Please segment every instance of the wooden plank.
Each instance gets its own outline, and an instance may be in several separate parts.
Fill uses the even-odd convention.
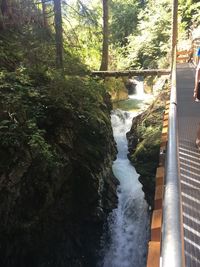
[[[151,241],[160,241],[161,239],[161,234],[162,218],[162,209],[157,209],[159,210],[154,210],[153,212],[151,226]]]
[[[169,114],[165,113],[164,112],[163,120],[168,120],[169,116]]]
[[[159,228],[155,228],[151,229],[151,241],[155,241],[160,242],[161,240],[161,227],[157,227]]]
[[[154,210],[153,212],[151,225],[151,229],[161,228],[162,222],[162,209],[158,210]]]
[[[165,165],[164,160],[160,160],[159,165],[157,166],[161,167]]]
[[[154,197],[155,201],[157,199],[162,199],[163,197],[163,185],[157,185],[156,183],[155,195],[155,199]]]
[[[168,127],[168,120],[164,120],[163,123],[163,127]]]
[[[160,244],[161,240],[162,218],[163,199],[164,185],[164,160],[167,142],[168,122],[169,111],[170,101],[166,102],[165,112],[163,118],[163,126],[161,138],[160,152],[160,156],[159,161],[160,167],[157,168],[156,175],[156,184],[154,202],[154,210],[152,215],[151,226],[151,240],[149,243],[148,254],[147,263],[147,267],[159,267],[160,265]]]
[[[168,133],[168,127],[163,127],[162,130],[162,135],[164,135]]]
[[[166,135],[164,140],[163,138],[161,141],[161,146],[166,146],[167,145],[168,137]]]
[[[165,134],[161,136],[161,146],[167,145],[166,144],[166,143],[168,139],[168,135],[166,134]]]
[[[163,127],[162,130],[161,140],[167,136],[168,131],[168,127]]]
[[[160,167],[157,168],[156,175],[156,184],[154,202],[154,210],[152,215],[151,226],[151,240],[149,243],[148,255],[147,262],[147,267],[159,267],[160,261],[160,243],[161,239],[162,219],[163,198],[164,184],[164,160],[166,148],[167,141],[168,123],[168,117],[169,111],[170,101],[167,101],[163,118],[163,126],[161,138],[160,153],[160,157],[159,161]]]
[[[160,242],[156,242],[150,241],[148,247],[148,252],[147,263],[147,267],[159,267],[160,265]]]
[[[163,199],[158,199],[154,200],[154,210],[157,210],[162,209]]]
[[[164,167],[158,167],[156,171],[156,179],[160,177],[164,177]]]
[[[177,59],[175,60],[180,61],[178,60],[182,61],[180,60],[186,60],[186,62],[189,58],[189,56],[185,57],[177,57]]]
[[[160,154],[161,152],[161,151],[166,152],[166,144],[162,145],[160,145]],[[162,136],[161,135],[161,137],[162,137]]]
[[[175,54],[180,55],[188,55],[192,53],[194,51],[190,50],[183,50],[181,51],[177,51],[177,53]]]
[[[164,185],[164,173],[162,176],[156,177],[156,185],[160,186],[158,185]]]

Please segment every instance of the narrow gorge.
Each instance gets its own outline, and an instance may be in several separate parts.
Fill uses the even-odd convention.
[[[162,117],[165,99],[169,98],[164,86],[158,97],[152,85],[158,80],[158,76],[144,76],[150,73],[159,74],[158,70],[168,69],[170,51],[168,43],[171,35],[170,22],[171,4],[169,0],[156,1],[116,0],[36,0],[0,0],[0,219],[0,266],[5,267],[145,267],[146,263],[149,228],[155,188],[155,171],[158,163]],[[188,9],[181,3],[180,13]],[[192,10],[196,10],[196,4],[192,5]],[[103,71],[98,77],[99,69]]]
[[[148,206],[144,198],[144,194],[142,190],[142,186],[138,179],[139,176],[127,158],[128,148],[127,143],[126,134],[130,129],[135,112],[128,112],[117,109],[112,112],[111,118],[114,135],[117,145],[118,151],[117,158],[113,164],[113,172],[120,182],[118,189],[118,207],[109,215],[108,222],[108,238],[104,240],[104,256],[101,267],[132,267],[130,266],[144,267],[146,262],[147,244],[149,236],[149,217]]]

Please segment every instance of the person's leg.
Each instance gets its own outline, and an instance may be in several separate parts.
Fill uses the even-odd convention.
[[[197,132],[196,145],[199,150],[200,148],[200,126],[199,124],[199,128]]]

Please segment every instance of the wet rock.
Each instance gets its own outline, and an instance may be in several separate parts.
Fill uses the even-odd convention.
[[[146,199],[149,205],[152,207],[154,206],[155,180],[156,169],[159,163],[159,159],[160,141],[162,128],[163,112],[165,107],[165,103],[168,98],[168,95],[166,91],[164,91],[157,97],[151,106],[145,111],[134,118],[133,119],[132,126],[131,130],[127,134],[129,155],[128,153],[128,159],[132,162],[137,171],[140,175],[139,180],[142,184]]]
[[[125,84],[128,91],[128,93],[129,95],[136,94],[136,90],[137,82],[135,80],[131,79],[127,79],[126,83]]]
[[[1,158],[0,173],[0,265],[6,267],[39,267],[43,266],[62,267],[82,267],[95,266],[95,263],[104,221],[108,213],[117,206],[117,199],[116,190],[118,183],[112,172],[112,163],[116,156],[116,148],[110,123],[110,108],[109,97],[102,107],[102,117],[88,115],[87,120],[73,112],[51,105],[46,111],[47,119],[39,121],[40,128],[45,131],[45,139],[49,146],[45,147],[43,153],[47,153],[50,146],[56,153],[52,161],[51,155],[37,153],[37,149],[31,150],[29,144],[24,142],[19,146],[8,147],[4,144],[0,144],[0,154]],[[48,161],[45,156],[49,156]]]

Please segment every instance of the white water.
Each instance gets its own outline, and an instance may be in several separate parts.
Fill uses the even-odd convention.
[[[134,83],[136,84],[136,93],[131,95],[129,95],[129,99],[136,99],[144,101],[149,101],[153,99],[153,95],[144,93],[144,83],[143,81],[135,80],[134,79]]]
[[[118,153],[117,158],[113,165],[113,172],[120,182],[120,186],[118,188],[118,207],[110,216],[108,230],[110,236],[109,241],[104,240],[103,259],[102,263],[100,265],[104,267],[144,267],[146,262],[147,241],[149,233],[148,226],[149,228],[148,207],[146,202],[144,199],[144,194],[142,190],[142,186],[138,180],[138,175],[133,167],[127,158],[128,149],[127,146],[126,132],[130,130],[132,119],[135,114],[134,113],[118,110],[114,110],[111,116],[111,120],[115,139],[117,143]]]

